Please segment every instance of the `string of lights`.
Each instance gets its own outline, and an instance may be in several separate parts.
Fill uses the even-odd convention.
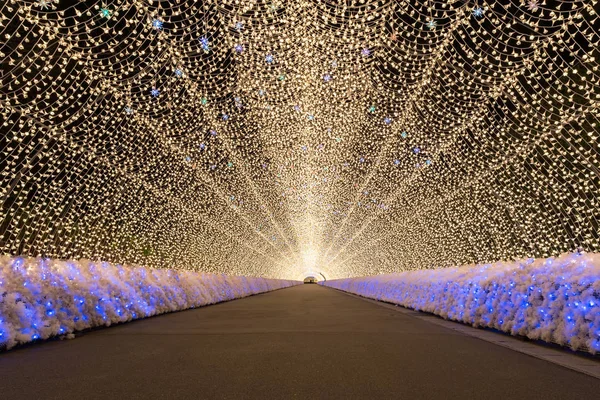
[[[336,278],[533,257],[547,257],[578,249],[600,251],[598,227],[600,71],[598,1],[505,0],[497,1],[312,0],[176,1],[138,0],[8,0],[0,4],[0,196],[1,200],[0,251],[5,254],[70,259],[93,259],[117,263],[240,275],[301,279],[309,272]]]

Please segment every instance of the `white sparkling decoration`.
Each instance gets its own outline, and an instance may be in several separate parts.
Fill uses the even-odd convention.
[[[154,269],[139,267],[129,267],[101,262],[81,261],[59,261],[55,260],[0,256],[0,350],[39,339],[46,339],[53,336],[69,336],[74,332],[100,326],[106,326],[175,311],[198,307],[292,286],[302,282],[274,279],[208,274],[184,270]]]
[[[463,322],[478,327],[494,328],[508,333],[551,342],[592,353],[600,352],[600,254],[575,254],[563,254],[555,259],[529,259],[511,262],[501,262],[493,264],[483,264],[451,268],[410,271],[395,274],[325,281],[321,284],[363,296],[435,314],[447,319]]]

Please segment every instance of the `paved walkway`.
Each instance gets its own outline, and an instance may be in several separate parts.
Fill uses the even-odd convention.
[[[74,340],[43,343],[0,354],[0,399],[58,399],[62,400],[109,399],[484,399],[594,399],[600,392],[600,380],[475,338],[334,290],[312,285],[304,285],[194,310],[170,314],[87,333]]]

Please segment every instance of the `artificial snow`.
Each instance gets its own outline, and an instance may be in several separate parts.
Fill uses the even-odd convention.
[[[10,349],[16,345],[55,336],[73,338],[73,332],[101,326],[107,326],[140,318],[207,305],[291,286],[302,283],[296,281],[237,276],[216,275],[183,270],[153,269],[141,267],[130,267],[86,260],[70,261],[0,256],[0,349]]]
[[[416,270],[393,274],[325,281],[320,284],[370,298],[438,315],[446,319],[458,321],[478,327],[489,327],[511,334],[554,343],[594,354],[600,351],[600,254],[586,254],[575,253],[562,255],[556,258],[524,260],[439,269]]]

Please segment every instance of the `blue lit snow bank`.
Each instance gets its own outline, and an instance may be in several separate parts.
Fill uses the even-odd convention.
[[[600,254],[579,254],[575,253],[553,258],[510,262],[442,269],[419,270],[386,275],[325,281],[321,284],[370,298],[397,304],[418,310],[432,313],[451,320],[460,321],[478,327],[490,327],[512,334],[568,346],[575,350],[583,350],[594,354],[600,351]]]
[[[292,286],[301,283],[296,281],[207,274],[182,270],[154,269],[139,267],[130,268],[103,262],[79,261],[61,261],[42,259],[0,256],[0,349],[8,349],[18,344],[59,335],[71,336],[73,332],[95,327],[104,326],[159,314],[202,306]]]

